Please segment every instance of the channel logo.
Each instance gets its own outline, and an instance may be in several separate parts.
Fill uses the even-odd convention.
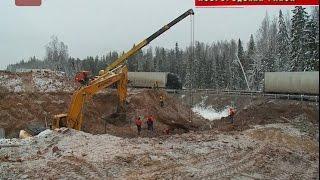
[[[15,5],[18,6],[40,6],[41,4],[41,0],[15,0]]]

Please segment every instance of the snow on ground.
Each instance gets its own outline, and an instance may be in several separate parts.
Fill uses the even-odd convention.
[[[198,114],[204,118],[210,120],[210,121],[220,119],[223,117],[227,117],[228,115],[228,107],[227,107],[221,111],[219,111],[215,110],[212,106],[206,106],[204,102],[205,102],[208,97],[209,96],[204,96],[203,98],[202,96],[202,101],[198,104],[195,105],[192,109],[192,111]]]
[[[63,78],[63,74],[58,73],[46,73],[48,74],[38,73],[37,72],[32,74],[32,78],[36,89],[41,92],[48,92],[67,91],[71,91],[74,89],[65,81],[67,80]]]
[[[42,92],[71,92],[75,89],[75,85],[72,80],[71,82],[63,72],[49,71],[44,71],[25,73],[14,73],[10,72],[0,71],[0,86],[6,89],[10,92],[27,92],[31,91]]]
[[[213,108],[211,106],[207,107],[198,106],[194,106],[192,109],[192,111],[198,114],[204,118],[210,120],[210,121],[220,119],[223,117],[227,117],[228,115],[228,108],[225,109],[221,111],[217,111]]]
[[[173,135],[167,138],[121,138],[106,134],[100,135],[94,135],[79,131],[63,128],[55,130],[47,130],[34,137],[27,139],[9,139],[0,140],[0,175],[0,179],[104,179],[317,179],[319,171],[319,143],[308,137],[301,137],[295,133],[290,135],[273,128],[276,124],[269,127],[262,126],[258,128],[232,134],[218,132],[214,131],[194,132]],[[284,124],[282,129],[293,128]]]
[[[22,92],[24,91],[22,79],[19,77],[10,78],[8,75],[0,75],[0,86],[2,86],[14,92]]]

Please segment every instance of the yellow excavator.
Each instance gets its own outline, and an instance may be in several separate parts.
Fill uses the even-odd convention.
[[[85,77],[85,80],[80,80],[83,82],[83,86],[79,89],[74,92],[72,96],[71,102],[68,113],[60,114],[54,116],[52,124],[52,129],[63,127],[74,128],[72,129],[80,130],[83,122],[83,116],[82,112],[84,105],[85,101],[99,91],[112,85],[116,83],[118,97],[119,101],[118,109],[121,113],[125,111],[125,103],[127,95],[127,90],[128,76],[127,74],[128,70],[124,62],[129,58],[137,53],[141,49],[147,45],[153,40],[162,34],[170,28],[185,18],[189,16],[194,15],[194,11],[190,9],[178,17],[138,44],[133,47],[132,49],[125,53],[112,63],[103,70],[99,71],[99,76],[97,76],[92,80],[88,82],[88,79],[85,74],[79,77]]]

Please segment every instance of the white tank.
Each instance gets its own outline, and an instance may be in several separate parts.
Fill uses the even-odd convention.
[[[264,92],[277,93],[285,93],[306,94],[319,94],[319,74],[318,70],[313,72],[265,72],[264,77]]]
[[[154,87],[155,82],[157,82],[159,88],[166,88],[167,78],[168,73],[166,72],[128,72],[129,86],[138,87]]]

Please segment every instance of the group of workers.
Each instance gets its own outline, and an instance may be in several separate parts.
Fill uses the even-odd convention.
[[[155,131],[154,130],[154,125],[155,119],[153,115],[148,116],[145,120],[142,116],[140,116],[135,119],[135,123],[137,127],[138,133],[139,136],[141,133],[143,121],[145,121],[145,122],[147,125],[147,129],[151,132]]]
[[[154,125],[155,117],[153,115],[149,115],[145,120],[144,119],[142,116],[136,117],[135,121],[135,125],[137,126],[138,135],[140,135],[142,128],[143,120],[147,125],[147,129],[152,132],[154,131]],[[164,99],[162,95],[160,95],[159,99],[160,103],[160,107],[164,107]]]

